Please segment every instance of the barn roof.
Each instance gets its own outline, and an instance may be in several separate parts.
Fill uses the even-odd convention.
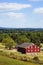
[[[33,43],[23,43],[19,45],[16,47],[27,48],[29,46],[33,45]]]

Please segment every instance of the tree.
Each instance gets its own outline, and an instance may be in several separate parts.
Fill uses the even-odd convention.
[[[1,43],[4,38],[8,38],[10,36],[6,33],[0,33],[0,41]]]
[[[4,43],[5,47],[9,49],[10,51],[13,47],[14,45],[15,47],[15,43],[13,39],[9,37],[7,38],[5,38],[1,41]]]
[[[30,42],[30,40],[24,35],[22,35],[18,37],[17,40],[18,44],[20,44],[26,42]]]
[[[35,31],[35,33],[31,33],[30,40],[31,38],[31,42],[39,46],[40,46],[40,39],[38,35],[36,33]]]

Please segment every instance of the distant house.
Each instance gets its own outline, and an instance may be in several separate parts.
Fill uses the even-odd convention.
[[[40,52],[40,47],[32,43],[23,43],[19,45],[18,44],[17,49],[18,51],[24,53],[35,53]]]

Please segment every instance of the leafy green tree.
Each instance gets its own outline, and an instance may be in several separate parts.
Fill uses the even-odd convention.
[[[30,40],[24,35],[22,35],[18,37],[17,40],[18,44],[20,44],[26,42],[30,42]]]
[[[1,43],[4,38],[8,38],[10,36],[6,33],[7,34],[4,33],[0,33],[0,41]]]
[[[36,44],[36,45],[40,46],[40,39],[37,35],[35,31],[34,33],[31,34],[30,38],[32,43]]]
[[[6,48],[8,48],[10,51],[13,47],[14,45],[15,47],[15,43],[13,39],[9,37],[8,38],[4,38],[2,41]]]

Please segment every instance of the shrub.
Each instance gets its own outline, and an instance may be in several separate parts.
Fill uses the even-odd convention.
[[[10,58],[13,58],[14,57],[14,53],[11,52],[9,55]]]
[[[26,56],[21,56],[20,60],[24,61],[28,61],[27,60]]]
[[[39,59],[37,56],[32,59],[38,61]]]

